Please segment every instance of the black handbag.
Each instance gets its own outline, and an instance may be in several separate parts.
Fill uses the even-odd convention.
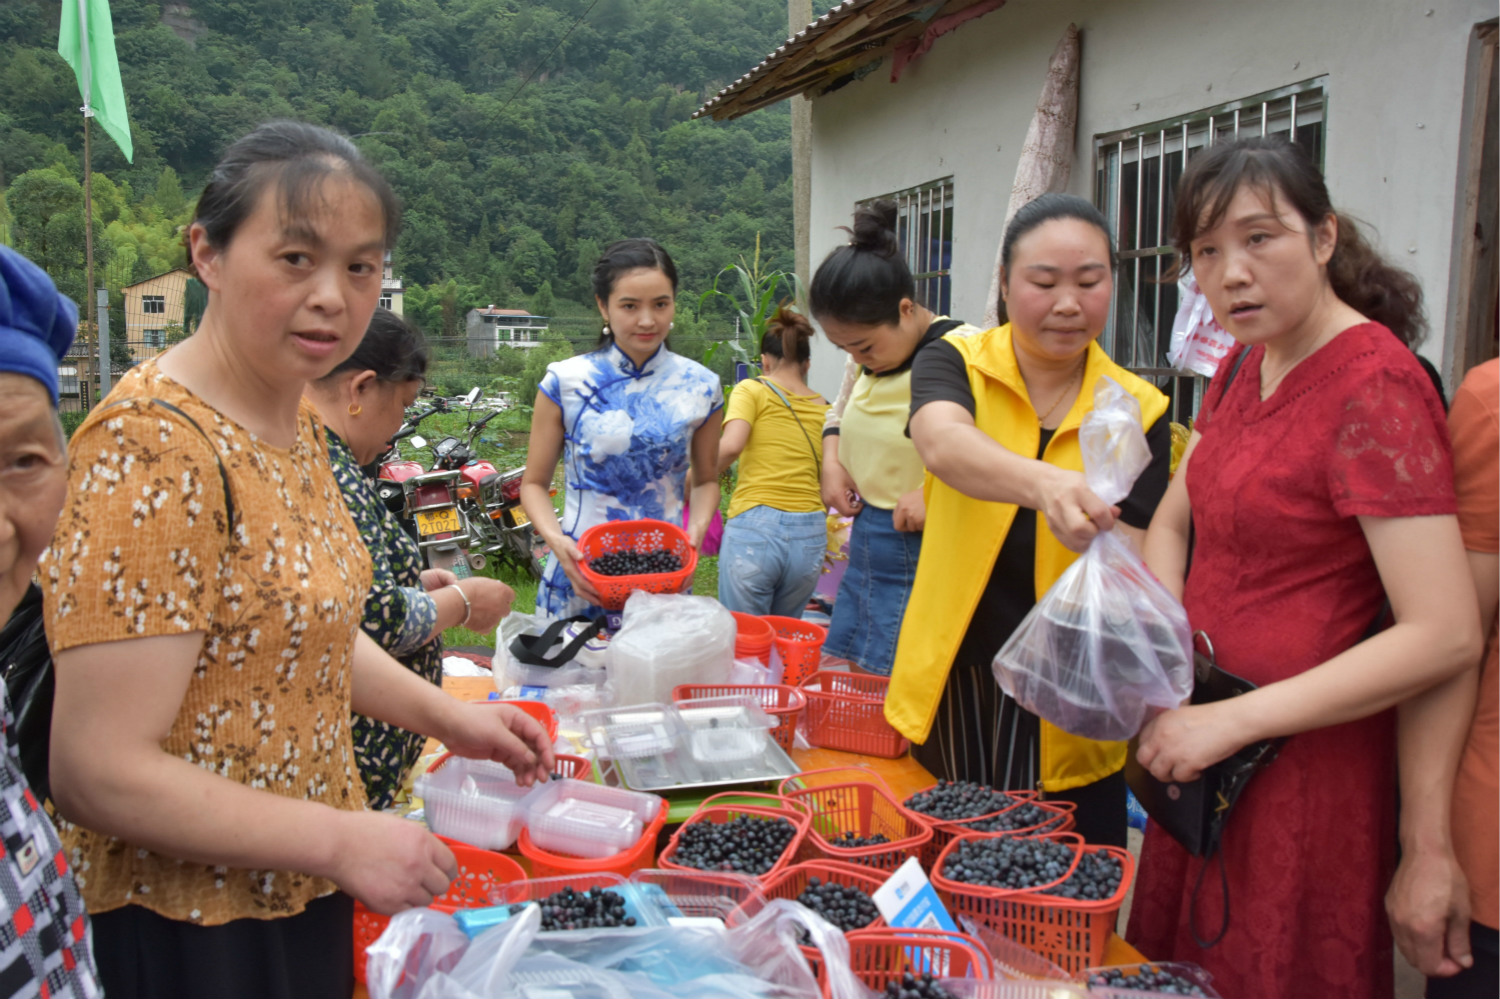
[[[1196,856],[1211,857],[1218,848],[1225,823],[1256,770],[1274,761],[1285,739],[1268,740],[1247,745],[1228,758],[1206,769],[1197,780],[1177,782],[1161,782],[1136,760],[1139,736],[1130,741],[1126,762],[1126,781],[1148,814],[1186,850]],[[1216,703],[1256,689],[1255,684],[1217,666],[1208,636],[1200,631],[1194,634],[1194,684],[1190,704],[1197,705]],[[1195,646],[1199,640],[1208,648],[1206,653]]]

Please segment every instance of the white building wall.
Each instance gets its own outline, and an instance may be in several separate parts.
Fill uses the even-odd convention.
[[[854,201],[953,175],[955,223],[952,276],[953,316],[980,321],[1015,169],[1051,53],[1069,22],[1077,23],[1082,33],[1078,139],[1069,191],[1093,198],[1093,136],[1189,113],[1326,74],[1326,172],[1335,206],[1371,224],[1387,254],[1420,277],[1433,332],[1422,351],[1437,361],[1443,354],[1467,54],[1472,25],[1497,15],[1491,0],[1011,0],[1003,7],[945,36],[893,86],[889,59],[868,76],[812,102],[811,258],[814,265],[848,237],[836,228],[848,224]],[[836,392],[844,356],[818,337],[809,382],[824,393]]]

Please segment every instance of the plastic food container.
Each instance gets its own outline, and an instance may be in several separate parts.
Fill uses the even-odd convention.
[[[416,780],[413,792],[423,799],[427,824],[433,832],[485,850],[506,850],[515,842],[523,823],[522,803],[533,791],[517,785],[511,771],[497,763],[455,757],[450,754],[439,758],[431,769]]]
[[[1148,962],[1143,964],[1117,965],[1089,968],[1081,975],[1082,983],[1088,986],[1089,994],[1116,999],[1129,999],[1133,997],[1154,997],[1174,994],[1147,988],[1117,988],[1101,985],[1087,985],[1089,980],[1093,975],[1109,971],[1118,971],[1128,978],[1135,978],[1147,971],[1169,973],[1195,986],[1209,999],[1219,999],[1219,994],[1211,985],[1212,975],[1197,965],[1184,962]]]
[[[622,708],[602,709],[586,713],[581,719],[591,741],[601,756],[615,760],[625,781],[630,787],[648,790],[695,782],[701,779],[701,774],[688,749],[684,726],[676,710],[660,704],[651,703]]]
[[[627,877],[636,871],[656,866],[656,843],[668,813],[668,803],[662,799],[659,811],[644,829],[640,838],[634,845],[619,853],[599,859],[583,859],[542,849],[533,842],[529,832],[523,828],[517,845],[521,854],[529,863],[532,876],[538,878],[569,876],[580,877],[596,873],[609,873]]]
[[[662,801],[658,796],[580,781],[565,779],[549,782],[535,790],[525,803],[524,816],[530,840],[543,850],[589,859],[598,859],[615,855],[633,846],[641,839],[642,831],[661,811]]]
[[[617,893],[623,897],[626,915],[635,918],[637,928],[666,926],[666,916],[657,905],[649,901],[643,901],[640,892],[623,877],[615,873],[597,872],[593,873],[541,878],[501,886],[490,896],[494,908],[488,915],[491,926],[509,918],[508,907],[513,904],[542,901],[567,887],[582,893],[594,888]],[[565,930],[548,931],[548,936],[573,932],[599,932],[595,930],[569,931]]]
[[[691,872],[654,869],[645,869],[632,873],[630,883],[638,888],[642,902],[653,904],[666,915],[669,924],[711,919],[730,926],[759,912],[767,902],[752,878],[723,872]]]
[[[703,697],[727,695],[749,695],[757,698],[762,709],[777,722],[771,734],[782,750],[792,750],[796,724],[806,705],[806,696],[794,686],[783,685],[682,684],[673,690],[673,700],[678,703]]]
[[[676,706],[687,733],[687,742],[692,758],[701,763],[712,764],[736,762],[760,757],[766,751],[770,731],[778,724],[759,705],[755,697],[728,695],[680,701]]]

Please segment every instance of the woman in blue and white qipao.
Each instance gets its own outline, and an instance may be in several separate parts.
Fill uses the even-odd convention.
[[[676,270],[665,250],[649,239],[620,240],[606,249],[594,269],[595,299],[606,324],[603,344],[592,352],[550,364],[535,401],[527,464],[521,492],[522,506],[554,553],[537,592],[537,613],[556,618],[586,612],[599,596],[577,570],[577,538],[591,526],[614,520],[655,519],[681,524],[686,489],[691,488],[691,518],[687,530],[694,548],[699,547],[720,499],[716,469],[723,400],[720,378],[702,365],[671,352],[664,343],[672,325],[676,287]],[[565,503],[561,519],[555,514],[548,492],[559,457],[564,461]]]

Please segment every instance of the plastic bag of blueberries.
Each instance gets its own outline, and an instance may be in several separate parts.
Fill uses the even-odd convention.
[[[1152,709],[1176,707],[1190,694],[1192,686],[1191,633],[1184,608],[1150,573],[1137,551],[1121,532],[1102,532],[1038,602],[995,656],[992,668],[999,685],[1024,708],[1071,734],[1098,740],[1123,740],[1137,734]],[[1100,499],[1111,505],[1121,503],[1151,459],[1137,401],[1115,382],[1103,376],[1097,381],[1094,408],[1084,419],[1079,432],[1087,484]]]

